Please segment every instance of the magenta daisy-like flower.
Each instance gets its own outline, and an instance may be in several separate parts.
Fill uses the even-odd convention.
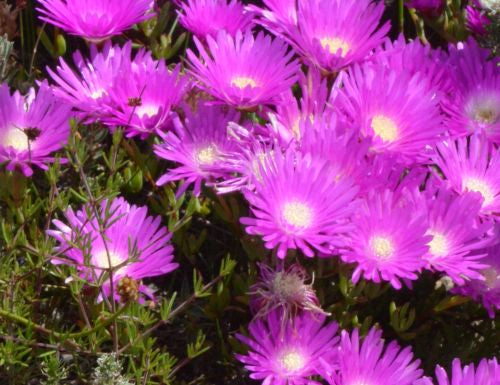
[[[220,30],[224,30],[232,36],[235,36],[238,30],[243,31],[251,29],[253,25],[253,13],[245,11],[243,4],[236,0],[187,0],[187,2],[180,3],[180,8],[177,12],[179,16],[179,21],[183,27],[190,31],[200,39],[204,39],[208,36],[215,37]]]
[[[40,18],[45,21],[58,27],[74,35],[80,36],[92,42],[100,42],[131,28],[135,24],[154,16],[150,11],[152,7],[152,0],[37,0],[41,7],[37,8],[41,15]]]
[[[448,375],[445,369],[438,365],[436,366],[435,373],[437,381],[437,385],[498,385],[500,382],[500,367],[496,358],[490,359],[482,359],[475,369],[474,364],[462,366],[460,360],[457,358],[453,360],[452,365],[451,376]],[[433,382],[430,378],[426,377],[417,381],[416,381],[414,385],[433,385]]]
[[[160,133],[163,143],[155,145],[154,152],[158,157],[178,163],[179,166],[169,169],[157,182],[158,186],[174,181],[184,180],[177,193],[179,197],[190,185],[194,183],[194,194],[198,196],[201,190],[201,186],[204,181],[212,182],[228,174],[226,164],[234,155],[236,151],[236,143],[229,138],[227,132],[228,122],[239,120],[239,114],[233,110],[226,113],[223,107],[199,104],[196,111],[185,110],[186,116],[183,124],[178,118],[174,122],[174,130],[166,133]]]
[[[371,138],[372,142],[371,148],[376,152],[392,153],[411,163],[418,161],[427,161],[432,147],[439,139],[444,130],[439,111],[438,102],[434,96],[434,92],[429,86],[427,79],[420,74],[410,75],[406,72],[393,70],[379,66],[366,65],[362,67],[354,66],[343,80],[344,88],[340,90],[336,100],[336,107],[348,120],[354,127],[359,127],[362,136]]]
[[[443,272],[452,278],[455,283],[463,285],[466,279],[482,279],[480,269],[487,267],[481,260],[485,255],[474,252],[496,241],[491,237],[484,236],[491,227],[491,222],[481,224],[477,221],[481,204],[481,200],[477,193],[466,193],[460,196],[444,190],[438,192],[438,196],[428,199],[427,206],[429,225],[427,233],[433,237],[428,245],[430,251],[423,257],[432,269]]]
[[[389,22],[378,28],[384,8],[383,3],[376,3],[369,0],[305,0],[298,2],[297,19],[297,24],[289,27],[281,34],[292,43],[295,49],[313,65],[327,72],[336,72],[350,64],[364,60],[377,45],[381,44],[390,27]]]
[[[180,74],[180,64],[170,71],[163,60],[151,63],[135,60],[127,64],[131,66],[124,68],[114,77],[114,86],[110,89],[109,98],[111,105],[102,121],[110,126],[124,126],[129,137],[138,135],[143,139],[156,132],[166,129],[172,118],[172,108],[181,102],[188,80]]]
[[[251,372],[250,379],[261,380],[263,385],[321,385],[316,381],[310,380],[311,376],[321,374],[321,367],[330,364],[335,365],[337,361],[337,350],[338,338],[336,334],[338,326],[335,322],[324,325],[325,316],[318,314],[312,315],[307,312],[288,321],[281,319],[279,310],[268,314],[265,319],[255,319],[249,326],[250,337],[237,334],[237,338],[249,347],[249,352],[245,355],[236,355],[237,359],[244,364],[246,369]]]
[[[358,385],[362,384],[379,385],[391,384],[412,385],[414,381],[420,379],[423,373],[419,360],[415,360],[410,347],[402,348],[394,341],[386,345],[382,337],[382,332],[372,327],[361,343],[358,329],[354,330],[351,335],[346,331],[342,331],[339,349],[339,369],[329,380],[330,384],[341,385]]]
[[[103,291],[106,295],[110,294],[111,283],[107,276],[111,270],[117,298],[116,285],[123,277],[129,277],[136,280],[166,274],[177,268],[178,264],[173,262],[173,248],[169,243],[171,236],[166,227],[161,226],[161,217],[149,217],[147,208],[128,204],[123,198],[116,198],[110,201],[104,201],[95,209],[88,205],[75,213],[70,207],[65,214],[66,223],[59,220],[52,221],[56,228],[47,232],[58,241],[57,256],[52,257],[52,263],[74,265],[84,279],[95,284],[102,284]],[[142,284],[138,289],[143,293],[150,296],[152,291]],[[104,238],[100,230],[104,230]]]
[[[485,35],[487,32],[486,28],[491,22],[491,21],[483,10],[475,7],[471,5],[467,5],[465,9],[466,15],[466,25],[469,30],[477,35]],[[472,3],[478,7],[479,7],[478,1]]]
[[[17,91],[11,95],[7,84],[0,85],[0,163],[6,163],[7,169],[11,171],[18,167],[27,176],[31,176],[33,172],[31,166],[35,165],[43,169],[47,169],[47,164],[55,159],[49,155],[63,148],[67,142],[70,132],[71,107],[56,96],[44,81],[37,92],[32,88],[25,97]]]
[[[299,249],[308,257],[313,257],[318,252],[330,254],[331,247],[343,244],[343,236],[352,228],[348,219],[356,205],[354,200],[358,190],[348,178],[337,180],[338,171],[325,161],[321,161],[308,155],[304,156],[297,152],[290,150],[283,154],[276,152],[261,161],[254,191],[245,190],[244,195],[250,204],[253,217],[240,218],[248,234],[262,235],[266,248],[271,249],[277,248],[277,257],[284,259],[288,249]]]
[[[469,280],[462,286],[454,288],[453,290],[458,293],[472,298],[476,301],[482,303],[491,318],[495,318],[495,311],[500,309],[500,243],[480,251],[487,255],[480,261],[486,266],[481,269],[482,278]],[[497,238],[500,237],[500,229],[497,224],[497,228],[495,234]]]
[[[397,194],[387,188],[381,192],[371,191],[356,212],[353,218],[354,230],[350,232],[350,248],[340,256],[344,261],[358,263],[352,275],[352,280],[355,284],[362,277],[375,282],[388,281],[394,288],[398,289],[402,288],[401,279],[414,280],[418,278],[417,273],[426,265],[422,257],[429,251],[428,243],[432,240],[432,236],[425,234],[428,228],[425,213],[413,203],[411,197],[406,197],[403,192]]]
[[[483,199],[480,213],[483,215],[489,215],[500,213],[500,149],[494,148],[483,136],[473,135],[469,138],[465,137],[454,141],[447,141],[437,145],[437,151],[434,160],[441,170],[449,186],[459,193],[463,193],[469,191],[480,193]]]
[[[488,60],[489,51],[478,46],[474,39],[469,39],[461,49],[451,48],[450,61],[451,73],[455,87],[452,91],[452,98],[442,105],[448,116],[444,122],[453,136],[462,136],[472,133],[484,133],[492,142],[500,143],[500,71],[498,71],[498,60]]]
[[[289,89],[296,80],[299,69],[297,61],[292,60],[293,52],[289,51],[286,44],[278,39],[272,39],[260,32],[255,38],[250,31],[244,33],[238,32],[234,38],[226,32],[220,31],[215,39],[207,37],[208,52],[198,39],[194,39],[201,56],[201,60],[189,49],[187,54],[191,65],[191,73],[199,82],[199,86],[217,99],[235,107],[243,109],[253,108],[261,104],[274,104],[281,93]]]
[[[131,43],[129,42],[122,47],[107,42],[100,52],[95,46],[91,45],[91,60],[86,60],[78,50],[74,55],[74,61],[77,71],[72,70],[66,62],[61,57],[59,65],[54,72],[51,68],[46,68],[56,85],[53,89],[55,94],[70,103],[84,121],[92,122],[106,115],[110,109],[116,108],[109,98],[110,91],[116,84],[115,80],[118,74],[125,72],[130,76],[129,68],[150,68],[155,65],[150,53],[144,50],[139,50],[132,61]]]

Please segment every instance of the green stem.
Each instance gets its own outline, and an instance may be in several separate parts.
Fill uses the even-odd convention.
[[[398,3],[398,15],[399,29],[400,33],[403,33],[404,35],[404,0],[399,0]]]

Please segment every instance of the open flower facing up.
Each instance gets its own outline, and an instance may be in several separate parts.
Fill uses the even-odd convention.
[[[108,275],[111,270],[115,286],[115,297],[120,297],[116,292],[117,284],[123,278],[128,277],[135,280],[166,274],[177,268],[178,264],[173,262],[173,248],[169,242],[171,235],[166,228],[161,226],[161,217],[151,217],[147,215],[147,207],[140,207],[128,204],[123,198],[116,198],[110,201],[106,200],[94,209],[88,205],[75,213],[70,207],[65,213],[67,223],[57,220],[52,221],[57,229],[47,232],[58,241],[57,255],[52,258],[52,263],[74,265],[83,278],[95,284],[102,284],[103,294],[110,295],[111,284]],[[145,286],[140,285],[138,290],[151,297],[151,290]],[[100,230],[104,230],[104,239]]]
[[[486,140],[484,136],[477,135],[473,135],[469,138],[465,137],[454,141],[448,141],[441,143],[437,146],[437,152],[434,161],[438,165],[447,181],[447,184],[457,192],[462,193],[469,191],[480,193],[483,199],[480,213],[483,215],[489,215],[500,213],[500,149],[496,149]]]
[[[307,272],[303,267],[298,264],[294,264],[283,270],[276,270],[264,264],[260,264],[260,280],[250,288],[250,305],[253,312],[258,317],[264,317],[272,311],[278,311],[283,319],[288,320],[304,311],[312,313],[327,314],[321,308],[317,297],[311,283],[307,285],[308,276]]]
[[[135,24],[154,16],[150,11],[152,7],[152,0],[37,0],[41,7],[37,8],[41,15],[41,19],[62,29],[71,34],[79,36],[93,42],[100,42],[131,28]]]
[[[460,360],[457,358],[453,360],[452,365],[451,376],[448,375],[445,369],[440,366],[436,366],[435,373],[437,381],[436,385],[498,385],[500,382],[500,367],[496,358],[490,359],[482,359],[475,369],[474,364],[462,366]],[[433,382],[430,378],[426,377],[417,381],[416,381],[414,385],[433,385]]]
[[[242,362],[251,373],[250,378],[257,380],[261,380],[263,385],[321,385],[317,381],[313,381],[308,377],[321,374],[321,369],[326,365],[335,366],[337,361],[337,349],[338,339],[336,335],[337,323],[330,323],[323,326],[325,317],[317,314],[313,315],[307,312],[290,320],[281,319],[279,310],[268,314],[265,319],[255,319],[249,326],[250,337],[237,335],[238,339],[249,347],[249,352],[245,355],[236,355],[237,359]]]
[[[498,60],[488,60],[489,51],[480,47],[473,39],[469,39],[460,50],[450,46],[450,64],[454,87],[451,98],[443,107],[448,116],[445,123],[453,136],[463,136],[473,133],[483,133],[494,143],[500,143],[500,71],[498,71]]]
[[[480,251],[487,255],[480,261],[486,266],[480,271],[483,278],[479,279],[474,279],[467,281],[465,285],[456,288],[453,290],[460,294],[471,297],[476,301],[482,303],[488,312],[491,318],[495,318],[495,311],[500,309],[500,243]],[[497,238],[500,237],[500,230],[498,227],[495,234]]]
[[[299,249],[308,257],[313,257],[318,252],[331,254],[331,247],[341,246],[346,233],[352,228],[348,219],[355,207],[355,197],[358,190],[349,179],[336,180],[337,171],[325,161],[321,161],[308,155],[304,156],[289,149],[284,155],[278,152],[264,158],[260,165],[258,179],[255,183],[255,191],[245,190],[244,195],[250,204],[254,218],[240,218],[249,234],[262,235],[265,245],[269,249],[277,248],[277,257],[284,259],[288,249]]]
[[[139,50],[132,59],[132,44],[129,42],[122,47],[107,42],[100,52],[95,45],[91,45],[91,60],[86,60],[78,50],[73,57],[77,72],[71,69],[62,57],[56,71],[46,68],[56,85],[53,89],[55,94],[68,102],[86,123],[93,122],[106,115],[110,109],[116,108],[108,97],[115,83],[116,76],[123,72],[127,72],[127,76],[132,76],[128,70],[132,68],[151,68],[155,63],[150,53],[145,50]]]
[[[389,23],[385,23],[382,27],[377,30],[384,8],[383,3],[376,3],[369,0],[305,0],[298,2],[297,21],[296,25],[288,27],[281,35],[293,44],[295,49],[313,65],[326,72],[336,72],[350,64],[364,60],[377,45],[381,44],[390,27]]]
[[[427,253],[432,236],[426,235],[427,227],[427,221],[424,212],[412,202],[410,198],[387,189],[380,192],[372,190],[352,219],[355,228],[350,234],[350,249],[342,254],[342,259],[347,262],[353,262],[358,263],[353,273],[352,280],[355,284],[362,276],[366,279],[379,283],[388,280],[395,289],[402,288],[401,279],[414,280],[418,278],[417,273],[424,267],[425,263],[422,257]]]
[[[165,130],[172,120],[172,108],[180,103],[184,94],[187,82],[186,78],[180,74],[180,64],[170,71],[163,60],[147,63],[141,62],[136,59],[119,72],[114,79],[114,84],[110,91],[109,98],[111,105],[103,119],[104,123],[110,126],[124,126],[129,137],[138,135],[143,139],[154,133]]]
[[[194,184],[194,194],[198,196],[201,190],[201,186],[204,181],[214,182],[217,178],[221,178],[228,173],[226,163],[236,152],[236,143],[229,139],[227,132],[228,122],[239,120],[239,114],[233,110],[226,113],[223,107],[198,104],[196,111],[186,110],[186,117],[183,124],[178,118],[174,122],[174,130],[166,133],[159,133],[164,141],[153,149],[158,157],[181,164],[179,166],[168,170],[157,182],[158,185],[163,185],[169,182],[182,180],[184,182],[177,192],[178,197],[192,184]]]
[[[25,97],[17,91],[11,95],[7,84],[0,85],[0,164],[7,163],[7,170],[13,170],[18,166],[25,176],[31,176],[33,172],[31,166],[35,165],[43,169],[47,169],[47,163],[55,160],[50,155],[54,152],[61,149],[67,142],[70,132],[71,107],[53,94],[53,92],[44,81],[37,92],[32,88]]]
[[[412,385],[414,381],[421,378],[423,372],[420,368],[420,360],[414,360],[412,350],[408,347],[401,349],[395,341],[385,345],[381,331],[372,327],[361,343],[358,329],[354,330],[351,335],[346,331],[342,331],[339,349],[339,370],[332,377],[329,381],[331,385],[358,385],[362,384],[379,385],[391,384],[406,385]]]
[[[180,8],[177,12],[179,16],[179,21],[183,27],[190,31],[200,39],[204,39],[208,36],[215,37],[220,30],[224,30],[234,37],[238,30],[245,31],[252,28],[253,13],[245,11],[243,4],[236,0],[188,0],[180,3]]]
[[[195,38],[195,42],[202,59],[197,58],[192,50],[188,50],[187,54],[190,62],[192,75],[200,82],[199,86],[217,99],[232,106],[244,109],[252,108],[262,104],[272,104],[276,102],[279,95],[290,88],[296,80],[299,69],[298,64],[295,60],[292,61],[293,52],[287,52],[287,45],[283,42],[260,33],[255,38],[250,31],[244,33],[238,32],[234,38],[224,31],[220,31],[215,39],[207,37],[208,52],[200,41]]]
[[[427,234],[432,236],[429,246],[429,251],[424,257],[430,268],[446,273],[456,284],[463,285],[466,279],[482,279],[480,269],[487,267],[481,260],[486,254],[473,253],[497,240],[492,237],[486,236],[486,232],[491,228],[492,222],[479,223],[478,217],[481,206],[481,199],[479,194],[470,192],[457,196],[453,191],[438,191],[437,196],[429,198],[427,202],[427,209],[429,224]]]
[[[434,96],[434,91],[429,87],[428,80],[419,73],[410,76],[407,72],[393,70],[380,66],[367,65],[363,66],[354,66],[343,80],[344,86],[340,91],[335,101],[337,110],[344,114],[354,127],[360,127],[362,136],[371,138],[372,142],[371,148],[376,152],[391,153],[398,155],[401,159],[411,163],[418,161],[427,161],[431,152],[431,148],[439,139],[444,130],[439,112],[438,101]]]

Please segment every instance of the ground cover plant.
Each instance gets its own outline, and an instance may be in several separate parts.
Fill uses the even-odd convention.
[[[185,385],[322,385],[500,385],[498,311],[500,303],[500,76],[498,55],[500,4],[494,0],[272,0],[241,2],[237,0],[0,0],[0,384]]]

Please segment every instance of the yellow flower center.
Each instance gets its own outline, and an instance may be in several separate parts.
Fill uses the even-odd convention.
[[[198,150],[195,155],[195,159],[198,164],[201,165],[210,165],[214,163],[217,158],[217,147],[213,144]]]
[[[392,119],[387,117],[383,115],[375,115],[372,119],[371,123],[371,127],[373,130],[375,135],[381,138],[385,142],[392,142],[397,139],[398,135],[398,128],[396,124]]]
[[[144,104],[137,107],[136,107],[135,111],[137,115],[141,118],[147,117],[150,118],[158,114],[159,110],[159,106],[158,105],[150,104]]]
[[[491,108],[480,108],[475,112],[474,117],[475,120],[480,123],[491,124],[495,123],[498,119],[498,113],[495,109]]]
[[[7,128],[7,132],[2,141],[3,147],[11,147],[18,151],[23,151],[29,149],[29,144],[28,137],[22,129],[15,127],[10,127],[12,128]]]
[[[484,200],[482,205],[488,205],[494,201],[495,197],[494,191],[489,184],[485,181],[479,178],[473,177],[469,177],[471,178],[466,178],[463,182],[463,188],[473,192],[477,192],[481,194]]]
[[[388,238],[379,236],[375,236],[370,239],[369,245],[372,251],[378,258],[383,259],[388,259],[393,255],[395,250],[392,241]]]
[[[296,351],[290,351],[286,352],[281,356],[280,361],[284,369],[289,372],[294,372],[302,369],[305,365],[305,359],[303,355]]]
[[[446,256],[448,252],[449,248],[448,241],[444,234],[432,231],[429,231],[428,234],[433,236],[432,240],[428,243],[430,255],[431,254],[434,256],[439,257]]]
[[[100,98],[105,94],[105,90],[103,89],[99,89],[94,91],[93,91],[90,96],[91,98],[95,100]]]
[[[231,81],[231,85],[236,87],[240,89],[244,89],[249,86],[253,88],[257,87],[257,82],[253,79],[249,77],[241,76],[235,76],[237,77],[233,77]]]
[[[324,37],[320,39],[320,43],[323,49],[327,50],[330,54],[335,55],[340,51],[340,56],[345,57],[348,52],[350,48],[349,44],[344,40],[339,38],[333,37]]]
[[[109,260],[108,258],[108,254],[105,249],[98,253],[94,256],[94,264],[95,266],[103,269],[107,269],[115,267],[123,263],[126,260],[117,254],[112,252],[109,252]]]
[[[286,223],[289,225],[300,228],[305,228],[309,227],[312,221],[312,212],[311,208],[307,205],[301,202],[295,201],[291,202],[287,202],[283,207],[283,217]]]

